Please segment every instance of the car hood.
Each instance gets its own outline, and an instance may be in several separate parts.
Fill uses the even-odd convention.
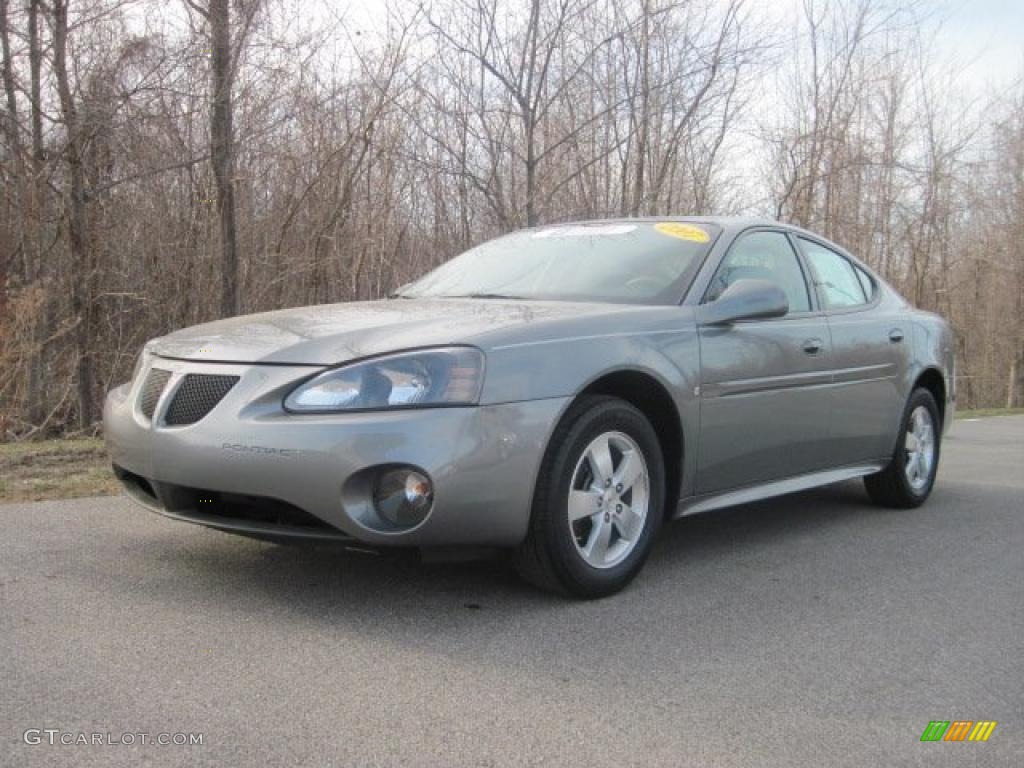
[[[375,354],[426,346],[462,343],[486,345],[488,339],[508,336],[502,331],[544,326],[565,319],[627,312],[638,308],[627,305],[546,301],[523,301],[484,299],[397,299],[304,307],[226,319],[184,329],[151,341],[146,349],[157,355],[176,359],[271,364],[332,365]]]

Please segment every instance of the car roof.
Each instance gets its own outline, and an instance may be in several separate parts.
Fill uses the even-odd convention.
[[[666,215],[664,216],[632,217],[612,217],[600,219],[592,219],[564,223],[587,224],[596,224],[614,222],[654,223],[661,222],[687,222],[713,224],[720,227],[731,235],[752,227],[770,227],[779,229],[825,243],[830,247],[856,260],[848,250],[830,240],[822,235],[794,224],[787,223],[765,217],[737,215],[710,215],[706,216],[694,215]],[[543,226],[559,226],[557,223]]]
[[[714,224],[725,230],[739,230],[754,226],[769,226],[795,230],[799,228],[767,218],[750,216],[736,216],[665,215],[661,216],[633,217],[613,217],[572,222],[578,224],[594,224],[614,222],[652,223],[661,222],[688,222]]]

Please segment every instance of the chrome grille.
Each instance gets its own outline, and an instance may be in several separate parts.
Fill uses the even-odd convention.
[[[146,418],[152,419],[157,404],[171,376],[171,372],[163,369],[153,368],[149,373],[143,385],[140,397],[140,410]]]
[[[198,422],[212,410],[239,380],[239,376],[198,374],[187,374],[176,391],[163,421],[170,426],[188,425]]]

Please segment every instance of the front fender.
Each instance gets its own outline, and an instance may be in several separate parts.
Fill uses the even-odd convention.
[[[696,394],[699,377],[699,341],[691,309],[673,307],[647,315],[644,327],[621,328],[602,333],[565,332],[534,339],[510,340],[487,348],[487,370],[481,405],[565,397],[566,409],[575,397],[599,380],[611,374],[625,371],[641,373],[658,382],[671,398],[679,415],[682,435],[696,437],[699,429],[699,403]],[[696,451],[683,451],[682,477],[684,494],[695,476]]]

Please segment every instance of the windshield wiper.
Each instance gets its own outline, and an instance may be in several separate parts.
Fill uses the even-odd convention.
[[[484,299],[505,299],[520,300],[524,297],[514,295],[495,293],[479,292],[464,294],[443,296],[443,298],[461,298]]]

